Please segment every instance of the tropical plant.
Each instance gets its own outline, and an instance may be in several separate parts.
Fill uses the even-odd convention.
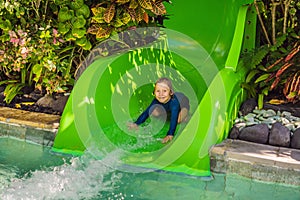
[[[275,90],[281,94],[282,98],[272,99],[270,103],[298,102],[299,98],[299,78],[299,51],[300,29],[298,22],[298,20],[300,9],[300,2],[289,0],[266,0],[262,1],[254,1],[260,23],[258,29],[259,43],[257,48],[252,51],[244,53],[241,58],[241,64],[252,70],[250,70],[242,87],[247,90],[250,97],[256,97],[258,100],[258,104],[259,108],[262,108],[265,98],[263,97],[270,95]]]
[[[44,88],[50,95],[54,92],[62,92],[67,84],[72,84],[72,80],[70,74],[70,67],[71,59],[70,55],[64,55],[66,51],[65,43],[61,36],[51,24],[53,15],[46,15],[53,12],[48,6],[49,1],[24,1],[20,2],[12,1],[7,1],[0,6],[0,12],[4,18],[0,18],[1,43],[0,50],[0,67],[4,77],[0,85],[6,85],[4,93],[6,102],[10,103],[16,95],[21,93],[23,86],[31,86],[35,83],[35,87],[41,90]]]
[[[143,26],[155,26],[160,24],[164,18],[166,11],[162,0],[103,0],[99,1],[83,0],[33,0],[16,1],[2,0],[0,5],[0,85],[6,85],[4,93],[8,104],[16,95],[21,93],[24,86],[31,86],[42,91],[46,90],[49,95],[56,92],[64,92],[67,88],[71,88],[74,83],[74,74],[76,69],[88,54],[90,50],[103,40],[115,33],[119,33],[127,29]]]
[[[102,2],[91,8],[93,15],[90,26],[88,30],[89,33],[95,35],[97,40],[101,41],[116,33],[121,32],[130,28],[146,26],[156,26],[160,24],[161,20],[165,17],[166,11],[163,1],[167,0],[115,0],[113,1],[106,1]]]

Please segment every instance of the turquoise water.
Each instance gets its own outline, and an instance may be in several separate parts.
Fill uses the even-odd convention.
[[[102,160],[95,160],[92,155],[87,152],[81,157],[71,157],[53,154],[50,148],[10,138],[0,138],[0,199],[7,200],[30,199],[30,200],[41,199],[52,199],[50,200],[67,199],[77,200],[84,199],[115,199],[156,200],[180,200],[184,199],[189,200],[233,199],[240,200],[250,200],[254,199],[273,200],[300,199],[300,192],[299,187],[287,185],[268,183],[252,180],[235,175],[230,175],[214,174],[213,180],[209,180],[175,174],[160,172],[139,172],[125,169],[119,161],[120,155],[118,151],[112,152]]]

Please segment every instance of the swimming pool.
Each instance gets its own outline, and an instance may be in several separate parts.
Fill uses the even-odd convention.
[[[119,170],[124,168],[119,161],[119,152],[114,152],[110,154],[102,160],[95,160],[92,155],[87,152],[82,157],[70,157],[51,153],[51,148],[17,139],[7,138],[0,138],[0,198],[4,200],[32,199],[70,199],[74,200],[85,199],[136,199],[140,200],[181,199],[202,199],[206,200],[215,199],[270,199],[274,200],[289,199],[300,199],[300,193],[299,187],[288,185],[263,182],[245,178],[232,174],[214,174],[212,179],[208,179],[198,178],[176,174],[159,172],[135,172],[128,170]]]

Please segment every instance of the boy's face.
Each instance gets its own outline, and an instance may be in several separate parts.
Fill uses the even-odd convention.
[[[163,83],[157,83],[154,90],[154,95],[157,100],[161,103],[166,103],[171,99],[171,95],[172,95],[171,91],[167,84]]]

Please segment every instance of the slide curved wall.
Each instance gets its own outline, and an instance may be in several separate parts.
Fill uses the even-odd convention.
[[[208,0],[203,1],[193,0],[177,1],[167,7],[170,18],[165,23],[166,28],[161,28],[155,41],[144,46],[135,48],[109,56],[96,58],[83,72],[77,82],[67,103],[61,120],[60,127],[53,146],[53,151],[75,154],[82,154],[86,149],[101,159],[111,152],[119,151],[126,170],[133,166],[137,170],[162,170],[198,176],[210,176],[208,151],[210,147],[226,138],[233,119],[237,114],[238,108],[244,97],[240,84],[244,79],[247,69],[238,66],[238,61],[241,51],[253,48],[255,39],[255,13],[250,5],[251,1],[241,1],[228,0],[224,1]],[[172,80],[175,91],[184,92],[190,100],[191,105],[190,118],[188,122],[178,126],[174,140],[167,144],[161,144],[160,139],[165,136],[168,121],[153,119],[149,121],[137,131],[128,130],[126,125],[128,121],[136,119],[152,100],[153,83],[160,77],[168,77]],[[157,28],[144,28],[136,31],[144,32],[157,33]],[[133,31],[128,33],[133,36]]]

